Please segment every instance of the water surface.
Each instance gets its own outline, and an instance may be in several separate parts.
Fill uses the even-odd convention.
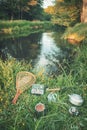
[[[68,53],[66,49],[61,48],[56,41],[53,36],[54,34],[54,32],[45,32],[43,33],[38,33],[32,34],[26,37],[14,38],[0,40],[0,52],[5,55],[7,56],[16,58],[18,60],[28,60],[26,61],[31,62],[34,70],[39,71],[43,69],[45,71],[43,72],[49,73],[51,74],[56,72],[57,74],[58,69],[58,65],[60,61],[61,60],[62,60],[67,57],[67,53]],[[60,42],[60,37],[59,40]]]

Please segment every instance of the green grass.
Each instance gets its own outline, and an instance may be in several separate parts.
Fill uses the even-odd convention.
[[[50,26],[51,22],[43,21],[45,22],[38,21],[34,21],[30,22],[32,21],[22,20],[15,20],[11,21],[7,20],[6,21],[0,20],[0,29],[5,28],[13,27],[17,26],[21,27],[26,26],[31,26],[40,25],[49,24]]]
[[[0,130],[51,130],[86,130],[87,128],[87,48],[86,43],[83,43],[83,44],[79,46],[75,46],[74,51],[76,51],[76,55],[72,64],[68,65],[70,69],[68,73],[61,67],[62,74],[59,75],[54,77],[52,76],[50,77],[44,76],[42,72],[37,72],[39,73],[32,72],[32,68],[30,64],[28,63],[23,62],[19,62],[14,59],[11,59],[4,62],[0,59],[0,88],[1,86],[0,93],[0,102],[1,100],[0,107]],[[16,105],[12,105],[12,100],[16,92],[16,88],[15,86],[16,80],[16,76],[19,71],[24,71],[29,71],[35,74],[36,78],[36,83],[38,83],[46,85],[50,88],[54,88],[59,87],[62,89],[57,93],[57,102],[55,103],[51,102],[53,103],[48,102],[47,97],[49,93],[50,92],[45,92],[45,94],[41,96],[33,95],[31,93],[31,88],[21,94],[18,100]],[[79,115],[77,116],[73,116],[69,114],[69,109],[72,105],[69,101],[68,93],[69,94],[73,94],[71,93],[76,93],[81,95],[83,97],[84,101],[83,105],[79,107],[77,107],[79,111]],[[46,108],[46,112],[45,115],[38,118],[36,114],[35,113],[35,105],[40,102],[44,103]]]
[[[4,38],[7,37],[5,38],[13,37],[26,36],[32,33],[34,33],[40,31],[44,31],[45,29],[49,29],[53,27],[53,24],[51,22],[43,21],[45,22],[37,21],[32,21],[32,22],[25,20],[15,20],[13,21],[0,21],[0,38]]]

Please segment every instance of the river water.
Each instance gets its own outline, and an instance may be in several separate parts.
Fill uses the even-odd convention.
[[[59,46],[58,42],[61,42],[59,35],[57,33],[57,36],[59,40],[57,40],[54,38],[55,32],[45,32],[41,33],[42,32],[38,33],[32,34],[26,37],[14,38],[0,40],[0,49],[1,55],[2,57],[6,57],[8,56],[9,58],[13,57],[17,59],[18,60],[25,60],[32,64],[34,70],[38,71],[42,70],[46,73],[52,74],[53,73],[57,73],[59,71],[58,64],[66,58],[69,52],[65,47],[63,47]]]

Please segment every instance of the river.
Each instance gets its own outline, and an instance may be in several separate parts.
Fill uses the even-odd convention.
[[[54,38],[55,32],[45,32],[41,33],[35,33],[30,35],[26,37],[14,38],[0,40],[0,48],[1,56],[4,57],[15,58],[20,61],[21,60],[26,60],[30,63],[32,64],[34,70],[39,71],[43,69],[44,72],[50,74],[59,72],[59,70],[58,66],[60,62],[67,58],[69,52],[66,47],[63,47],[59,46],[58,42],[61,42],[60,37],[60,35],[57,36],[60,38],[56,38],[59,40],[57,40]]]

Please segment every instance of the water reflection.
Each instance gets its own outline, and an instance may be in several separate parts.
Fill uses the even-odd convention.
[[[40,71],[40,69],[44,69],[44,72],[47,73],[54,73],[58,71],[58,65],[55,63],[59,63],[60,59],[63,59],[65,57],[66,53],[67,52],[62,51],[62,49],[58,46],[53,37],[53,34],[55,33],[51,32],[50,33],[44,32],[46,33],[41,33],[31,34],[31,35],[27,37],[23,37],[15,39],[13,38],[6,40],[5,39],[0,41],[0,43],[1,51],[5,54],[9,54],[9,56],[11,56],[19,60],[23,60],[24,59],[30,62],[31,60],[32,62],[33,68],[38,71]]]
[[[40,46],[39,42],[41,38],[41,34],[33,34],[27,37],[22,37],[15,39],[14,38],[1,40],[0,42],[0,46],[1,50],[5,55],[8,54],[15,58],[19,60],[25,59],[26,60],[35,59],[37,56],[38,51],[40,47]]]
[[[36,67],[38,71],[38,69],[43,69],[44,67],[45,72],[49,73],[49,71],[52,72],[53,71],[57,71],[58,67],[56,66],[54,62],[59,62],[57,58],[57,56],[61,54],[62,56],[61,49],[57,46],[56,46],[55,42],[52,37],[52,33],[43,33],[42,35],[41,42],[41,46],[40,53],[37,58],[36,60],[35,69]]]

